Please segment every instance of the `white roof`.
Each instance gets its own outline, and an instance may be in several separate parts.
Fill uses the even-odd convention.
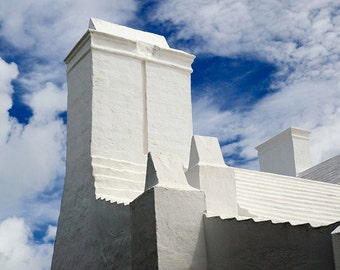
[[[235,168],[235,173],[237,200],[240,207],[248,211],[249,214],[261,219],[269,219],[275,222],[289,222],[294,225],[308,223],[315,227],[327,225],[340,221],[340,185],[333,184],[268,173],[239,169]]]

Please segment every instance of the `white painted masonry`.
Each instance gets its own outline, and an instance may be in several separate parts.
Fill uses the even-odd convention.
[[[274,222],[289,222],[295,225],[308,223],[315,227],[331,224],[340,220],[340,185],[337,185],[287,176],[234,168],[237,194],[237,201],[240,207],[247,210],[250,217],[257,217],[263,220],[271,220]]]
[[[166,154],[153,152],[149,152],[148,157],[147,168],[145,186],[145,191],[155,186],[167,188],[175,188],[183,190],[197,190],[189,185],[185,175],[183,166],[180,160],[176,155],[172,154]]]
[[[261,171],[292,176],[297,176],[299,172],[306,170],[312,166],[310,155],[310,145],[309,136],[310,132],[305,130],[291,127],[272,138],[256,147],[259,158]]]
[[[191,66],[194,56],[181,51],[170,49],[164,37],[112,24],[96,19],[91,19],[89,29],[66,58],[68,90],[68,108],[67,167],[56,242],[52,265],[52,269],[69,269],[72,264],[72,269],[104,269],[109,268],[126,269],[126,262],[130,263],[130,226],[129,203],[144,191],[146,171],[147,153],[151,151],[173,153],[178,155],[184,166],[188,168],[192,127],[191,98],[190,84]]]
[[[131,203],[132,233],[132,269],[194,269],[203,270],[207,268],[205,241],[203,222],[203,214],[205,210],[205,198],[203,192],[188,185],[180,160],[174,155],[169,155],[158,153],[151,153],[148,157],[147,175],[146,182],[146,192]],[[149,226],[141,226],[147,218]]]
[[[206,196],[207,212],[208,216],[213,216],[217,215],[225,217],[235,217],[237,214],[237,205],[236,194],[235,177],[233,169],[225,165],[219,144],[217,138],[198,136],[193,136],[191,147],[190,160],[190,164],[186,174],[189,184],[198,189],[203,190]]]
[[[208,269],[215,270],[233,269],[248,270],[256,269],[285,270],[299,269],[304,270],[319,270],[334,269],[332,246],[329,240],[329,235],[336,225],[331,225],[326,227],[312,228],[307,223],[299,226],[293,226],[287,222],[274,224],[270,221],[266,221],[256,222],[251,219],[240,221],[233,219],[221,219],[218,217],[204,218],[206,237],[206,243],[208,262]]]
[[[338,164],[333,159],[316,168],[312,167],[304,176],[313,175],[313,181],[294,177],[311,166],[309,151],[309,132],[291,127],[258,147],[261,169],[273,173],[257,172],[229,167],[224,162],[220,147],[216,138],[193,135],[190,86],[191,66],[194,56],[168,47],[165,37],[136,30],[91,18],[88,30],[66,58],[68,91],[68,121],[66,175],[52,263],[52,270],[69,269],[162,269],[213,269],[285,269],[339,269],[340,186],[333,183]],[[315,174],[325,182],[315,181]]]

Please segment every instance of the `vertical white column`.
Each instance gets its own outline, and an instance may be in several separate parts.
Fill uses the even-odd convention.
[[[193,133],[192,128],[191,90],[190,85],[191,69],[183,66],[171,66],[156,62],[146,62],[147,89],[148,133],[149,151],[153,151],[171,153],[177,154],[181,159],[185,167],[188,168],[189,159],[191,138]]]
[[[333,252],[335,267],[336,270],[340,270],[340,226],[338,226],[332,233],[332,238]]]
[[[142,86],[143,106],[143,151],[144,155],[147,155],[148,151],[148,139],[149,141],[148,134],[148,119],[147,96],[147,85],[146,66],[146,62],[144,61],[143,60],[141,64],[142,66],[142,81],[143,79]]]

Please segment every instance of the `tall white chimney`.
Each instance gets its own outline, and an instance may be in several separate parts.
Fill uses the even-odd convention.
[[[301,172],[311,167],[310,148],[310,141],[309,137],[310,133],[309,131],[291,127],[256,147],[258,154],[260,165],[260,171],[292,176],[297,176]]]
[[[109,269],[129,269],[130,247],[129,237],[130,233],[130,210],[128,204],[144,191],[147,159],[148,151],[176,154],[187,168],[189,161],[190,149],[192,134],[192,119],[190,81],[194,56],[181,51],[170,48],[164,37],[91,18],[89,29],[66,58],[68,94],[66,174],[52,265],[52,269]]]

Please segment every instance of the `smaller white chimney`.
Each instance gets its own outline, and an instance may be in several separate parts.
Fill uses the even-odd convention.
[[[291,176],[297,176],[301,172],[311,167],[310,148],[310,142],[309,138],[310,132],[305,130],[291,127],[256,147],[258,154],[260,165],[260,171]]]

